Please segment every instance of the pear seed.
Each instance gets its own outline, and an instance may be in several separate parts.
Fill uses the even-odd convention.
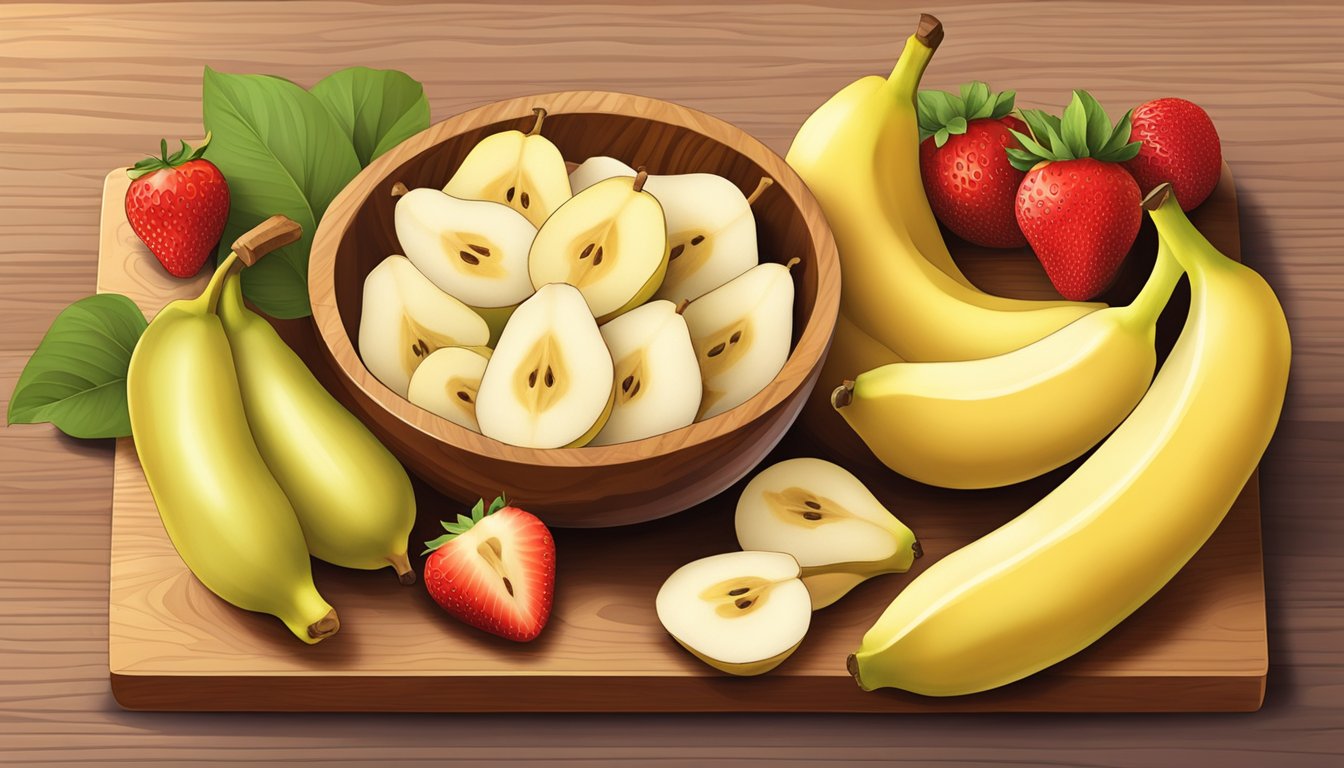
[[[740,587],[729,591],[728,595],[733,596],[738,596],[747,593],[750,589],[746,587]]]
[[[707,357],[714,357],[722,353],[725,349],[726,345],[724,343],[720,343],[711,348],[707,353]]]
[[[490,256],[490,251],[488,247],[476,244],[468,244],[469,248],[482,256]]]
[[[809,511],[802,514],[804,518],[810,521],[816,521],[822,519],[822,515],[818,512],[813,511]]]
[[[631,375],[626,377],[623,381],[621,386],[623,391],[628,392],[634,382],[634,377],[635,376]]]
[[[580,260],[587,258],[592,252],[595,246],[593,243],[589,243],[584,249],[579,256]]]
[[[465,262],[471,265],[479,265],[480,261],[478,257],[465,251],[460,251],[459,254],[460,258]]]
[[[691,245],[698,245],[706,239],[703,235],[697,235],[691,239],[690,242]]]
[[[804,504],[812,509],[817,510],[821,509],[821,505],[817,502],[813,500],[807,500]]]
[[[595,266],[601,264],[603,257],[603,248],[599,246],[596,251],[593,262]]]
[[[734,344],[738,343],[740,341],[742,334],[740,330],[733,333],[729,340],[729,343]]]
[[[671,249],[669,255],[669,260],[675,260],[682,254],[685,248],[685,244],[678,244]]]
[[[538,373],[535,369],[529,375],[528,380],[528,384],[529,388],[534,388],[536,384]]]
[[[739,609],[744,610],[748,608],[752,605],[754,601],[746,598],[735,601],[735,606]]]
[[[551,367],[547,366],[544,380],[545,386],[550,387],[554,386],[555,378]]]
[[[470,404],[472,401],[470,394],[464,391],[458,391],[456,394],[459,399]]]
[[[520,201],[522,208],[527,209],[529,206],[529,196],[526,192],[522,192],[520,197]]]
[[[515,188],[511,187],[506,191],[505,197],[506,201],[510,203],[513,201],[515,193]]]

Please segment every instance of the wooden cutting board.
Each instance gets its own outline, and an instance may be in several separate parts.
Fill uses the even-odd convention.
[[[731,515],[741,484],[709,502],[668,519],[626,528],[556,531],[558,568],[555,610],[541,639],[518,645],[469,629],[441,613],[420,586],[400,587],[389,572],[354,572],[315,562],[316,585],[343,617],[340,634],[314,647],[299,643],[273,618],[234,609],[208,592],[185,568],[164,532],[129,438],[116,447],[111,546],[109,660],[112,692],[123,707],[149,710],[496,711],[889,712],[1045,711],[1253,711],[1262,703],[1268,662],[1257,477],[1253,476],[1221,527],[1181,574],[1137,613],[1086,651],[1029,679],[986,694],[937,700],[896,691],[862,692],[845,671],[845,657],[893,597],[924,567],[1015,516],[1061,481],[1071,466],[1012,488],[969,492],[924,487],[866,462],[856,468],[882,501],[917,532],[926,553],[910,574],[874,578],[814,617],[810,633],[796,654],[771,674],[756,678],[731,678],[699,663],[663,632],[654,615],[654,595],[667,574],[691,559],[735,549]],[[150,317],[171,299],[199,294],[208,274],[184,282],[168,277],[129,229],[122,203],[129,180],[121,169],[106,177],[97,290],[131,296]],[[1025,297],[1049,297],[1049,284],[1029,252],[990,252],[955,243],[952,250],[970,278],[988,290]],[[1240,257],[1236,195],[1226,168],[1221,185],[1192,218],[1222,251]],[[1153,237],[1147,226],[1108,300],[1123,303],[1136,292],[1152,263]],[[438,519],[454,517],[462,508],[417,482],[420,518],[413,544],[436,536]],[[278,323],[286,338],[324,380],[330,375],[317,355],[310,322]],[[825,453],[796,427],[770,460]],[[1182,287],[1160,326],[1160,346],[1168,348],[1183,318],[1188,294]],[[1143,547],[1144,530],[1136,530],[1116,547]]]

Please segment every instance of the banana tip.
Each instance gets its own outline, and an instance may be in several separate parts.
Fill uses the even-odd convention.
[[[862,688],[862,683],[859,676],[859,667],[856,655],[854,654],[849,654],[846,660],[846,668],[848,672],[855,680]]]
[[[307,629],[309,637],[315,641],[319,641],[334,634],[339,630],[340,624],[339,619],[334,609],[332,609],[324,616],[316,622],[310,625]]]
[[[916,39],[931,49],[936,50],[942,41],[944,36],[943,26],[938,18],[928,13],[922,13],[915,35]]]
[[[850,380],[846,380],[832,392],[831,399],[831,403],[834,409],[838,410],[852,404],[853,396],[854,381]]]
[[[922,557],[924,553],[921,543],[916,539],[912,544],[912,550],[914,559],[918,559]]]
[[[1142,206],[1145,210],[1152,211],[1158,209],[1174,191],[1171,182],[1163,182],[1148,193],[1142,201]]]

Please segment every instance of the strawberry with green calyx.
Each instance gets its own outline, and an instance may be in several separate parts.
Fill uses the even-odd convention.
[[[445,611],[472,626],[514,641],[527,642],[538,636],[547,622],[553,603],[556,561],[554,540],[545,525],[536,517],[510,504],[500,495],[486,510],[483,500],[478,501],[469,515],[458,514],[456,521],[442,524],[447,533],[425,544],[428,556],[423,574],[428,593]]]
[[[1136,156],[1142,143],[1130,142],[1131,122],[1128,112],[1114,128],[1098,102],[1086,91],[1076,91],[1061,119],[1039,110],[1022,110],[1022,114],[1033,135],[1013,131],[1023,148],[1006,150],[1012,166],[1027,173],[1016,194],[1016,220],[1057,291],[1068,300],[1086,300],[1096,297],[1110,285],[1139,232],[1141,213],[1139,187],[1122,163]]]
[[[1009,114],[1013,109],[1014,91],[993,94],[985,83],[979,81],[961,86],[960,95],[934,90],[921,90],[918,96],[921,176],[930,206],[940,222],[962,239],[983,246],[1001,248],[1021,247],[1026,242],[1017,224],[1014,205],[1016,192],[1025,174],[1010,164],[1005,149],[1021,147],[1011,130],[1026,131],[1026,125]]]
[[[185,279],[196,274],[213,253],[227,222],[230,204],[229,188],[219,168],[202,156],[211,140],[208,136],[195,150],[182,140],[180,150],[169,156],[166,140],[161,140],[161,155],[138,161],[128,172],[131,182],[125,197],[125,210],[132,229],[171,275]]]

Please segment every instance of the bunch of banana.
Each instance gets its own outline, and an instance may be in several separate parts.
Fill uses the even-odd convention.
[[[867,76],[846,87],[813,113],[800,129],[786,159],[805,181],[821,205],[838,246],[843,277],[841,311],[852,324],[902,359],[913,361],[952,361],[978,359],[1018,349],[1101,307],[1097,304],[1026,301],[993,296],[977,290],[954,265],[926,199],[920,176],[916,97],[920,79],[943,35],[941,22],[925,13],[889,77]]]
[[[1149,282],[1130,305],[1096,311],[1021,349],[981,360],[923,363],[897,362],[865,371],[832,392],[832,405],[885,466],[913,479],[936,486],[968,489],[998,487],[1037,477],[1080,456],[1106,436],[1129,414],[1150,386],[1156,365],[1155,338],[1157,321],[1183,271],[1162,244]]]
[[[240,238],[198,298],[172,302],[154,318],[133,352],[127,378],[129,412],[136,449],[166,531],[185,563],[208,589],[237,607],[276,615],[302,641],[313,644],[338,631],[338,616],[313,585],[309,555],[346,567],[369,569],[393,566],[405,584],[414,578],[405,552],[415,510],[410,483],[403,469],[378,441],[327,393],[267,323],[244,307],[235,268],[299,237],[298,224],[276,216]]]
[[[1018,518],[929,567],[894,600],[849,659],[849,669],[863,688],[895,687],[931,696],[959,695],[995,688],[1037,672],[1087,647],[1152,597],[1194,555],[1220,523],[1257,464],[1272,435],[1282,406],[1290,360],[1290,338],[1284,314],[1272,290],[1257,273],[1219,254],[1189,222],[1165,183],[1144,200],[1164,247],[1187,272],[1191,286],[1191,311],[1180,337],[1149,390],[1131,414],[1063,484]]]

